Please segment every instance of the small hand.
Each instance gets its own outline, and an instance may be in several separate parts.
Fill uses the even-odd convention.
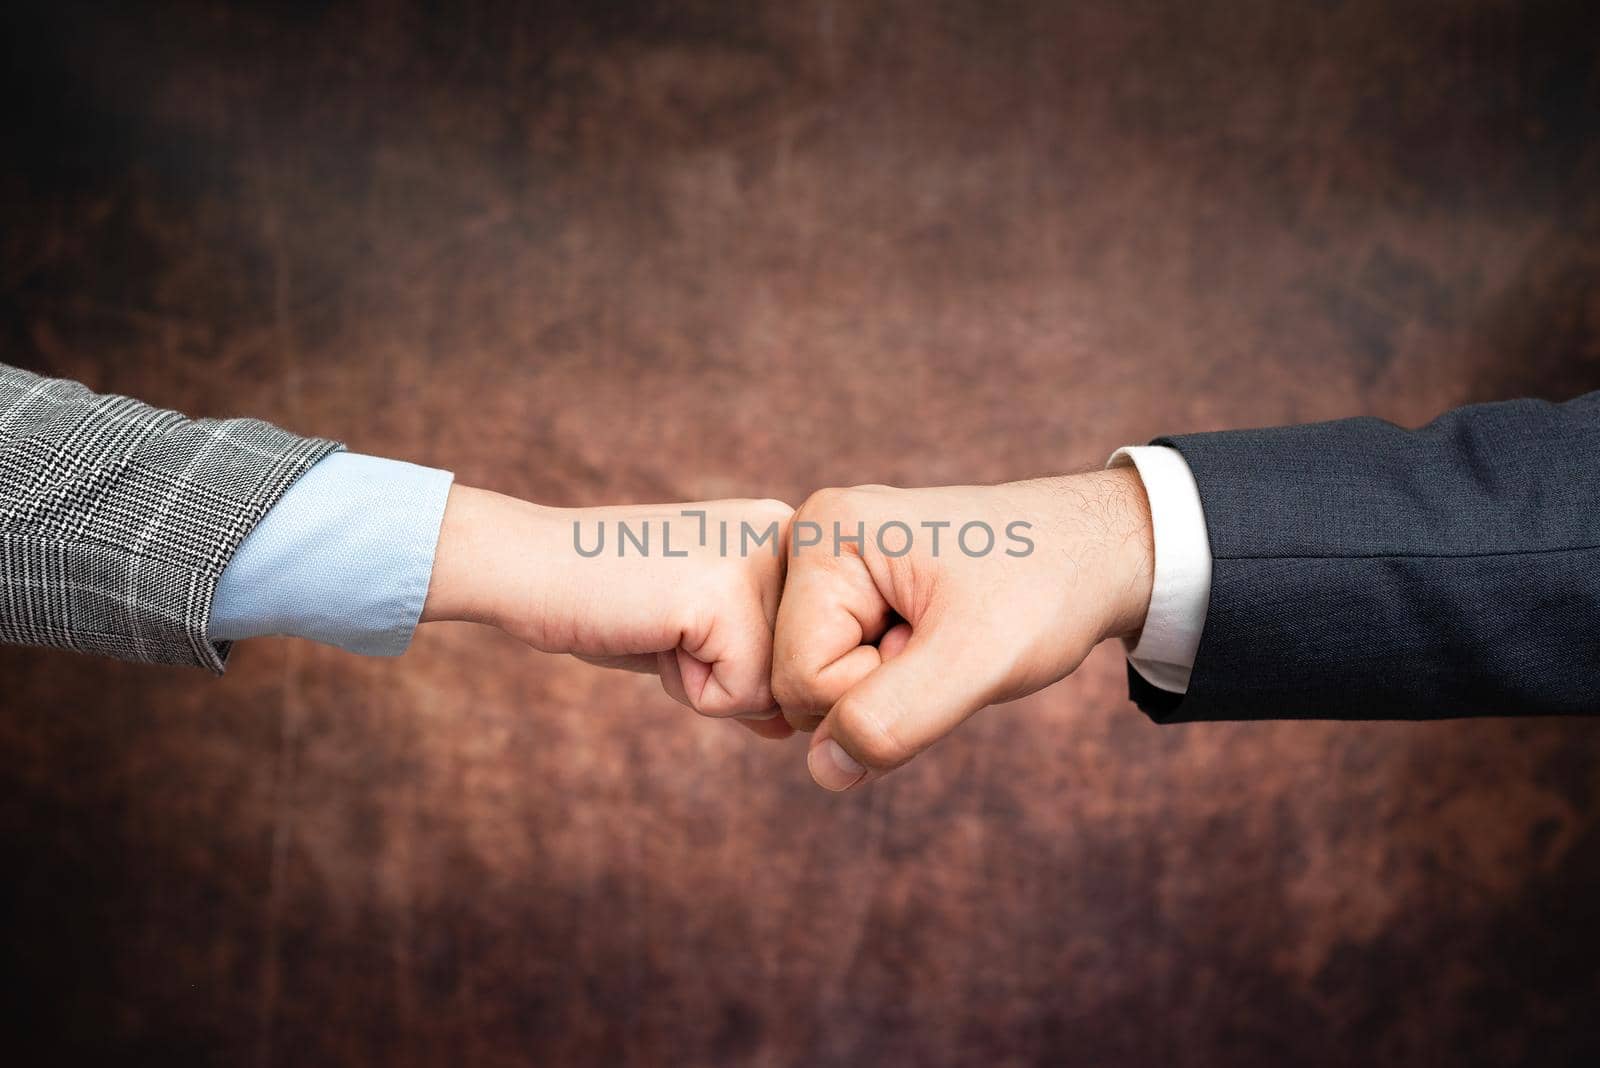
[[[737,717],[759,735],[782,738],[792,732],[778,714],[770,689],[771,639],[786,563],[784,547],[792,509],[778,501],[750,500],[578,509],[555,509],[460,485],[451,491],[422,620],[470,620],[496,626],[539,650],[572,654],[591,663],[658,674],[668,695],[708,717]]]

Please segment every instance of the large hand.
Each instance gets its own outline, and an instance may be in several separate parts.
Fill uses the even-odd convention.
[[[460,485],[451,489],[422,620],[468,620],[495,625],[539,650],[572,654],[593,663],[660,674],[664,689],[677,700],[708,716],[739,716],[758,733],[776,738],[791,733],[777,714],[770,687],[771,638],[786,562],[784,547],[792,509],[778,501],[751,500],[585,509],[555,509]]]
[[[1136,471],[1122,469],[994,486],[902,490],[873,486],[819,491],[802,504],[790,527],[794,545],[777,622],[772,690],[792,727],[815,731],[807,761],[816,782],[832,790],[845,789],[903,764],[984,706],[1025,696],[1071,673],[1100,640],[1141,630],[1151,591],[1153,552],[1148,503]]]

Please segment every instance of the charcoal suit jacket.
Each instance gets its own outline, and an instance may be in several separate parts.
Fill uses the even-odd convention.
[[[1463,407],[1413,431],[1370,417],[1291,427],[1186,435],[1157,439],[1181,452],[1198,485],[1213,558],[1210,602],[1187,693],[1158,690],[1130,669],[1131,696],[1157,721],[1275,718],[1349,719],[1600,713],[1600,391],[1560,404],[1527,399]]]

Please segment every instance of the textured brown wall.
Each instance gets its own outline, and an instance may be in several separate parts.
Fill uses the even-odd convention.
[[[1600,75],[1585,3],[797,2],[325,6],[269,16],[221,3],[120,10],[8,4],[0,192],[0,340],[7,360],[202,414],[253,414],[545,502],[576,503],[749,494],[798,498],[824,483],[995,480],[1074,468],[1155,433],[1372,413],[1412,424],[1465,400],[1600,387]],[[594,671],[465,627],[431,629],[396,663],[275,639],[242,647],[226,680],[24,650],[0,650],[0,965],[14,1061],[252,1064],[1119,1064],[1562,1063],[1600,1055],[1600,732],[1578,721],[1151,726],[1125,702],[1119,657],[1103,648],[1077,678],[979,719],[883,785],[840,798],[811,787],[798,742],[772,746],[674,707],[646,680]]]

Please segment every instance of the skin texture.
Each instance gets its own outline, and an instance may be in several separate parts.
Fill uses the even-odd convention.
[[[900,766],[982,708],[1027,695],[1069,674],[1106,637],[1134,637],[1143,625],[1154,570],[1149,505],[1136,472],[1124,469],[982,487],[825,489],[812,495],[797,513],[777,500],[556,510],[488,491],[458,485],[450,491],[422,622],[466,621],[495,626],[540,651],[571,654],[599,666],[658,674],[668,695],[705,716],[734,717],[763,738],[784,739],[795,729],[814,732],[806,762],[818,785],[842,791]],[[776,554],[764,544],[740,551],[740,526],[778,530]],[[650,554],[619,541],[620,524],[636,532],[651,528]],[[594,550],[602,527],[609,538],[591,559],[576,549]]]
[[[547,508],[491,491],[456,485],[450,491],[421,622],[466,621],[494,626],[540,651],[571,654],[596,665],[659,675],[665,692],[681,703],[710,718],[737,717],[758,734],[775,738],[791,733],[778,716],[769,683],[772,633],[786,560],[781,548],[793,509],[774,500],[733,500],[688,504],[576,509]],[[759,533],[775,527],[774,538],[743,553],[737,546],[742,523]],[[647,549],[619,541],[620,524],[639,537],[648,528]],[[575,547],[574,524],[578,524],[578,543],[591,552],[603,529],[604,550],[588,558]],[[718,550],[724,522],[729,532],[730,552]],[[684,510],[704,511],[707,538],[701,545],[701,518]]]
[[[1098,642],[1113,636],[1133,637],[1141,630],[1151,591],[1153,552],[1149,506],[1136,472],[1116,470],[992,486],[901,490],[875,485],[813,493],[796,514],[795,531],[812,522],[823,532],[823,544],[793,556],[776,629],[773,690],[791,726],[814,731],[807,763],[815,780],[830,790],[844,790],[902,765],[984,707],[1028,695],[1072,673]],[[998,534],[995,551],[973,557],[953,543],[964,523],[983,521]],[[902,532],[872,533],[893,520],[930,535],[924,523],[950,522],[936,556],[931,536],[917,536],[905,552]],[[868,533],[856,551],[831,552],[834,525],[847,536],[863,523]],[[1026,522],[1031,552],[1003,537],[1014,522]],[[969,547],[976,553],[986,543],[975,529]]]

